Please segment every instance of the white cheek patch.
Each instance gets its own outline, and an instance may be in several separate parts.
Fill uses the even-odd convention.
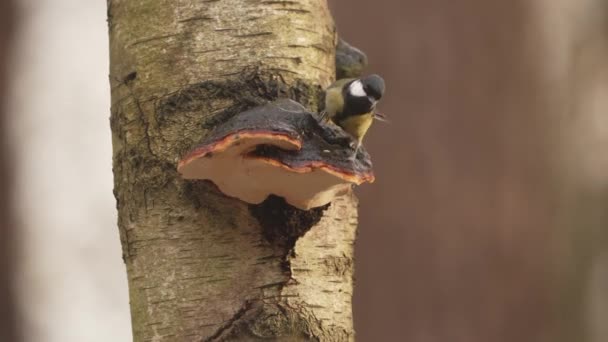
[[[349,93],[353,96],[358,97],[362,97],[367,96],[366,92],[364,91],[363,86],[360,80],[356,80],[351,83],[349,87]]]

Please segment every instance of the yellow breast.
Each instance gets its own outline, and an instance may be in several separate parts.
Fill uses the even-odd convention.
[[[364,136],[373,122],[373,113],[368,114],[351,116],[344,119],[340,122],[337,122],[338,125],[342,127],[345,131],[351,135],[360,142],[362,141]]]

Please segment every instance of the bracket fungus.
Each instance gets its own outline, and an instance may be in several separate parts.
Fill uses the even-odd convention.
[[[218,126],[195,148],[178,163],[178,170],[184,179],[203,179],[212,181],[226,195],[238,198],[248,203],[259,204],[272,194],[282,197],[292,206],[306,210],[328,204],[337,196],[349,190],[353,184],[358,185],[365,182],[374,182],[374,177],[369,155],[362,147],[354,160],[352,158],[353,149],[352,145],[353,139],[345,132],[336,126],[319,122],[314,114],[310,113],[299,103],[286,98],[239,113]]]

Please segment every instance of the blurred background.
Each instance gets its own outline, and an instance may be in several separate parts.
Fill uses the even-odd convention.
[[[342,37],[369,54],[369,71],[385,76],[388,92],[379,109],[390,117],[391,125],[376,124],[365,143],[374,158],[377,182],[360,188],[360,226],[356,254],[355,323],[358,341],[402,341],[425,342],[454,341],[577,341],[608,342],[608,2],[601,0],[429,0],[345,1],[329,0]],[[0,1],[0,103],[3,117],[0,221],[0,341],[13,341],[19,334],[26,341],[131,341],[126,275],[121,256],[112,186],[109,116],[108,45],[105,2],[70,0],[15,0],[12,12],[9,0]],[[14,286],[6,289],[4,278],[12,279]],[[20,327],[10,335],[9,327]]]

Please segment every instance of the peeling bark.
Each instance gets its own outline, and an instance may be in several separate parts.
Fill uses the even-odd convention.
[[[274,196],[256,207],[224,196],[211,183],[183,181],[176,171],[177,161],[216,125],[242,110],[282,97],[292,98],[316,112],[322,91],[334,79],[336,34],[333,21],[324,0],[275,1],[218,0],[212,1],[108,0],[108,18],[110,37],[110,77],[112,96],[113,165],[121,241],[128,274],[134,341],[205,341],[279,339],[283,341],[315,340],[322,341],[348,341],[354,339],[351,308],[353,264],[353,246],[357,221],[356,200],[352,194],[339,198],[328,207],[309,212],[295,210]]]

